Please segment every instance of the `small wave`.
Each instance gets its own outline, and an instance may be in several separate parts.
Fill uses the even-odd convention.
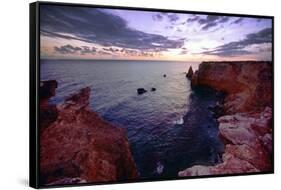
[[[173,121],[172,123],[175,124],[182,125],[184,122],[183,117],[182,117],[178,119]]]
[[[161,162],[157,162],[157,165],[156,172],[160,175],[163,173],[164,167],[162,163]]]

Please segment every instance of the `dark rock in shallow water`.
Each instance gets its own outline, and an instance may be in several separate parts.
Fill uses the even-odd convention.
[[[186,77],[190,80],[191,80],[194,72],[193,71],[192,67],[190,65],[187,75],[186,73]]]
[[[51,80],[47,81],[42,81],[40,84],[40,127],[41,129],[45,129],[47,127],[57,119],[58,115],[58,111],[56,105],[50,104],[48,102],[51,97],[55,95],[55,89],[57,88],[57,84],[58,85],[56,80]]]
[[[208,107],[208,109],[212,112],[214,117],[216,118],[220,118],[219,117],[224,115],[225,112],[223,108],[223,105],[216,104],[218,105]]]
[[[51,80],[47,81],[41,81],[40,84],[40,99],[48,99],[52,97],[53,96],[55,96],[55,89],[57,88],[58,84],[56,80]]]
[[[166,74],[164,74],[163,77],[166,77]]]
[[[139,95],[143,94],[147,92],[148,91],[143,88],[139,88],[138,87],[137,92]]]
[[[156,91],[156,88],[152,87],[154,88],[151,88],[151,91]]]

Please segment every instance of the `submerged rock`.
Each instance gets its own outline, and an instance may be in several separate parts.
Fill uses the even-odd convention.
[[[156,91],[156,88],[152,87],[154,88],[151,88],[151,91]]]
[[[148,91],[143,88],[138,88],[137,91],[138,95],[139,95],[143,94],[147,92]]]
[[[41,81],[40,84],[40,100],[47,100],[52,97],[55,96],[55,91],[58,85],[57,81],[55,80],[50,80],[48,81]]]
[[[65,184],[89,182],[109,182],[121,180],[136,179],[138,175],[137,171],[130,149],[125,129],[118,128],[105,121],[89,108],[90,87],[82,88],[79,92],[68,97],[62,105],[58,106],[58,118],[48,126],[45,130],[41,131],[40,138],[40,182],[43,184]]]
[[[186,79],[187,77],[190,81],[191,80],[194,72],[193,71],[192,67],[190,65],[187,75],[186,73]]]

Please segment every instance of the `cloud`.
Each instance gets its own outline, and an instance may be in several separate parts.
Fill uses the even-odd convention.
[[[91,47],[86,46],[76,47],[78,46],[73,46],[69,44],[65,45],[59,47],[55,46],[54,48],[55,52],[62,54],[74,54],[79,53],[83,55],[88,54],[95,54],[97,50],[95,47],[89,48]]]
[[[174,24],[180,19],[178,15],[179,14],[173,13],[169,13],[161,12],[163,13],[159,13],[157,14],[152,16],[153,20],[157,21],[161,21],[165,18],[167,18],[170,23],[170,24]]]
[[[129,49],[123,49],[119,51],[123,53],[127,56],[134,56],[149,57],[154,57],[154,55],[158,53],[157,51],[151,52],[142,51]]]
[[[60,53],[63,54],[73,54],[81,50],[82,49],[78,47],[74,47],[68,44],[69,45],[65,45],[60,47],[55,46],[54,49],[55,51]]]
[[[174,23],[175,22],[179,20],[179,18],[177,14],[173,14],[169,13],[171,14],[167,14],[167,16],[170,22]]]
[[[255,33],[251,33],[247,35],[245,39],[238,41],[231,42],[217,47],[212,50],[202,52],[202,54],[208,55],[227,56],[232,56],[248,54],[252,54],[254,52],[244,49],[252,45],[271,43],[272,43],[272,28],[267,28]]]
[[[264,52],[271,52],[272,51],[272,47],[260,47],[258,48],[258,52],[261,52],[259,53]]]
[[[114,53],[115,52],[119,52],[119,49],[110,47],[111,48],[103,48],[104,51],[108,51]]]
[[[202,26],[202,28],[201,29],[205,31],[211,28],[218,26],[220,24],[227,22],[229,19],[229,17],[224,16],[220,16],[208,15],[204,20],[203,18],[198,20],[198,21]]]
[[[111,55],[111,53],[104,51],[98,51],[97,53],[100,55]]]
[[[193,16],[187,19],[186,22],[189,23],[194,22],[199,20],[201,18],[197,15],[193,15]]]
[[[204,18],[201,17],[197,15],[193,15],[193,16],[187,19],[186,22],[189,23],[196,22],[201,25],[201,29],[205,31],[210,29],[211,28],[218,26],[221,24],[225,23],[229,21],[230,17],[226,16],[223,16],[209,15]]]
[[[163,16],[162,15],[158,13],[159,14],[155,14],[152,16],[153,20],[158,21],[162,21],[163,20]]]
[[[172,25],[168,25],[170,26],[165,26],[165,29],[170,29],[170,30],[174,29],[174,26]]]
[[[233,24],[237,24],[241,23],[244,19],[243,18],[240,18],[236,19],[236,20],[231,23]]]
[[[188,51],[187,50],[183,50],[178,54],[180,55],[184,55],[188,53]]]
[[[73,46],[69,44],[58,47],[56,46],[55,45],[54,50],[55,52],[61,54],[77,54],[84,55],[89,54],[102,56],[106,56],[111,55],[111,56],[115,55],[119,55],[122,54],[126,56],[131,56],[150,57],[154,57],[155,54],[160,55],[159,52],[160,51],[156,49],[155,51],[151,52],[138,50],[132,49],[125,49],[127,48],[120,49],[109,47],[111,48],[106,48],[98,49],[95,47],[83,46],[79,47],[77,46]]]
[[[94,47],[91,48],[87,46],[82,46],[81,54],[83,55],[86,54],[95,54],[97,51],[98,50]]]
[[[41,35],[50,37],[79,40],[89,43],[93,43],[108,47],[111,46],[141,50],[149,50],[160,49],[163,51],[170,49],[182,47],[184,43],[184,39],[174,39],[172,40],[167,37],[161,35],[145,33],[129,27],[126,21],[122,18],[116,15],[114,15],[96,8],[60,6],[54,6],[42,5],[40,8],[40,29]],[[172,21],[178,18],[170,16]],[[154,43],[158,43],[157,47]]]

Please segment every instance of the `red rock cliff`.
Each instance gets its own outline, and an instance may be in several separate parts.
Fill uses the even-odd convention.
[[[225,145],[225,150],[222,156],[222,162],[214,166],[196,165],[179,172],[179,176],[215,175],[222,174],[233,174],[259,172],[273,172],[272,163],[272,98],[272,64],[269,62],[204,62],[199,65],[199,70],[194,73],[191,80],[192,88],[199,88],[202,86],[208,86],[220,91],[224,91],[226,95],[223,106],[224,108],[224,113],[222,117],[218,118],[219,124],[219,134]]]
[[[49,113],[45,116],[41,122],[45,123],[44,128],[41,132],[40,139],[40,177],[41,183],[46,185],[79,183],[88,182],[108,182],[134,179],[138,176],[136,168],[130,149],[125,130],[116,127],[105,121],[89,108],[90,87],[81,89],[77,94],[70,95],[61,106],[57,106],[56,110],[57,114],[56,119],[48,119],[47,115],[54,115]],[[44,82],[43,87],[50,82]],[[46,117],[48,122],[43,122]],[[46,101],[42,102],[46,105]]]
[[[198,71],[196,71],[192,78],[191,83],[192,87],[204,86],[208,86],[213,88],[219,91],[224,91],[227,95],[224,106],[227,113],[232,113],[254,111],[259,110],[259,111],[263,110],[267,106],[272,106],[272,66],[271,62],[253,61],[243,61],[241,62],[204,62],[200,64]]]

